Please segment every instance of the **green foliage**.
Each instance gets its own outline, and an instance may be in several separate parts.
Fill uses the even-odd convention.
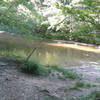
[[[77,82],[69,86],[69,89],[75,89],[82,88],[95,87],[97,85],[93,85],[93,84],[80,81],[77,81]]]
[[[96,35],[100,34],[97,32],[100,32],[100,28],[98,28],[100,25],[100,19],[99,21],[100,15],[99,16],[100,12],[99,7],[100,3],[99,0],[85,0],[82,2],[77,3],[74,5],[75,4],[71,5],[65,5],[57,3],[56,2],[56,7],[62,11],[62,15],[66,16],[69,16],[69,18],[70,19],[65,22],[67,23],[69,21],[69,24],[66,25],[70,25],[69,29],[70,34],[69,34],[71,38],[70,40],[74,40],[83,42],[92,43],[96,44],[97,43],[96,39],[98,36]],[[80,37],[82,36],[82,38],[83,36],[82,41]],[[68,34],[67,32],[66,34]],[[68,17],[66,18],[67,19]],[[93,33],[94,32],[96,33]],[[85,39],[86,38],[88,39]]]
[[[79,2],[75,4],[72,3],[72,0],[59,0],[54,4],[51,0],[49,3],[48,0],[35,0],[33,2],[29,0],[18,0],[6,1],[2,0],[1,2],[0,0],[0,30],[2,30],[15,33],[22,34],[22,35],[46,38],[58,39],[71,40],[83,42],[96,44],[100,44],[100,40],[99,42],[100,36],[99,34],[100,30],[100,12],[99,7],[100,3],[99,0],[85,0],[81,2]],[[51,9],[53,6],[54,8],[56,4],[56,8],[57,8],[55,12],[51,12]],[[48,14],[44,16],[42,15],[45,14],[46,14],[46,12],[44,12],[48,10]],[[44,6],[43,2],[45,2],[47,1],[47,2]],[[51,19],[55,18],[55,20],[51,20],[48,19],[51,18]],[[58,21],[55,21],[57,20],[58,18]]]
[[[68,34],[60,32],[54,32],[56,33],[46,34],[45,33],[45,37],[51,39],[57,39],[68,40],[69,37]]]
[[[78,74],[74,72],[67,69],[62,68],[55,66],[50,66],[50,70],[49,68],[50,71],[55,70],[59,72],[60,74],[61,72],[63,76],[64,74],[65,79],[66,78],[79,79],[81,79],[81,75]]]
[[[21,67],[22,71],[29,74],[37,75],[41,75],[46,74],[45,71],[46,69],[41,65],[37,62],[31,61],[26,62],[28,63],[24,62],[23,61],[23,65]]]
[[[21,70],[26,73],[36,75],[44,75],[42,76],[48,75],[53,71],[58,71],[56,72],[62,73],[63,77],[61,77],[65,79],[66,78],[78,79],[81,79],[81,76],[76,73],[71,71],[67,69],[61,68],[56,66],[52,66],[46,67],[42,65],[37,62],[30,60],[27,62],[26,61],[26,55],[21,52],[11,52],[7,49],[0,49],[0,56],[4,57],[13,61],[13,60],[18,62],[22,65],[19,66],[21,66]]]
[[[78,100],[99,100],[100,98],[100,91],[95,91],[90,94],[91,95],[80,97],[80,99]]]
[[[36,11],[33,3],[28,1],[22,0],[14,0],[11,2],[6,2],[2,1],[0,5],[0,30],[5,30],[5,31],[17,33],[22,34],[31,34],[36,33],[39,28],[40,31],[42,26],[41,23],[44,20],[42,15],[41,15]],[[22,8],[19,7],[21,6]]]
[[[45,97],[44,100],[61,100],[63,99],[59,99],[54,97]]]

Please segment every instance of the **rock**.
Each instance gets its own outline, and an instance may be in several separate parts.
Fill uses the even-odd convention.
[[[6,78],[4,79],[7,81],[10,79]]]
[[[7,64],[8,63],[0,62],[0,66],[6,66]]]
[[[42,92],[49,93],[50,93],[49,90],[45,89],[43,90],[42,91]]]
[[[62,74],[62,73],[56,71],[52,71],[49,76],[51,78],[57,79],[61,78],[65,78],[64,77]]]

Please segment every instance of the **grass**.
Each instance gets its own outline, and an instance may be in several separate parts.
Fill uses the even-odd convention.
[[[12,52],[7,50],[0,50],[0,54],[2,58],[3,57],[13,61],[18,61],[16,62],[20,63],[21,69],[21,71],[28,74],[37,75],[43,75],[47,73],[45,67],[42,66],[42,65],[35,61],[29,60],[31,61],[26,62],[26,57],[27,57],[24,51],[20,50],[22,51],[17,50],[19,51],[13,51],[12,49]]]
[[[52,97],[45,97],[44,100],[63,100],[61,99],[60,99]]]
[[[70,71],[70,70],[59,67],[55,66],[50,66],[50,71],[54,70],[59,72],[60,74],[61,72],[65,79],[66,78],[77,79],[81,79],[81,75],[77,74],[76,72]]]
[[[26,73],[36,75],[47,75],[48,73],[47,69],[42,65],[37,62],[33,61],[29,60],[31,61],[29,61],[26,63],[25,61],[22,63],[21,70]]]
[[[25,59],[26,57],[25,53],[23,52],[25,51],[21,52],[8,52],[5,50],[0,50],[0,55],[3,55],[1,56],[6,57],[12,60],[12,61],[15,60],[19,62],[20,62],[21,66],[20,64],[21,68],[21,71],[25,73],[35,75],[35,76],[38,75],[47,75],[51,73],[52,71],[56,71],[60,73],[63,73],[61,74],[65,77],[64,78],[81,79],[81,76],[76,73],[71,71],[67,69],[62,68],[57,66],[49,66],[47,67],[42,65],[37,62],[30,60],[26,63]],[[69,89],[72,89],[85,88],[97,86],[89,83],[86,83],[81,81],[77,81],[77,82],[69,86]],[[78,100],[99,100],[100,98],[100,92],[96,91],[94,92],[90,95],[85,97],[80,97],[80,99]],[[53,98],[47,98],[45,99],[43,100],[59,100],[61,99]]]
[[[100,91],[95,91],[93,92],[89,95],[84,97],[80,97],[79,100],[100,100]]]
[[[91,95],[79,97],[79,99],[77,97],[77,100],[96,100],[100,100],[100,91],[95,91],[90,94]],[[51,97],[45,97],[45,99],[43,100],[63,100],[61,99]],[[67,99],[66,98],[66,100],[67,100]],[[71,100],[72,100],[72,99],[71,98]],[[74,99],[73,98],[73,100],[74,100]],[[75,100],[76,100],[76,99],[75,98]]]
[[[55,70],[56,71],[60,73],[62,73],[64,79],[65,78],[70,78],[75,79],[79,79],[80,77],[77,73],[73,72],[72,71],[57,67],[58,66],[51,66],[48,68],[42,65],[37,62],[31,61],[31,60],[26,63],[23,63],[23,66],[21,68],[23,72],[36,75],[48,75],[53,71]]]
[[[11,61],[15,60],[19,62],[20,62],[22,67],[21,68],[22,71],[29,74],[40,75],[45,75],[49,74],[53,71],[56,71],[62,74],[64,79],[67,78],[77,79],[81,79],[81,76],[74,72],[70,71],[70,70],[55,66],[51,66],[47,67],[40,64],[38,64],[40,63],[32,60],[32,59],[26,63],[25,59],[26,59],[27,56],[26,55],[24,51],[23,50],[19,51],[21,50],[13,50],[15,51],[11,50],[0,50],[0,55],[4,57],[13,60]]]
[[[70,89],[74,89],[83,88],[96,87],[96,85],[94,84],[84,82],[80,81],[78,81],[68,87]]]

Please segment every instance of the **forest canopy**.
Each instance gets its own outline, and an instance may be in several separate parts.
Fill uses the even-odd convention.
[[[98,0],[0,0],[0,30],[9,32],[23,35],[27,36],[38,37],[54,39],[58,39],[71,40],[90,43],[96,44],[100,44],[100,1]]]

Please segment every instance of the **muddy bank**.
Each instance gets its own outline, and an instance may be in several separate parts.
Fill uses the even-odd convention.
[[[88,66],[84,65],[86,66],[77,67],[73,67],[69,68],[69,69],[78,73],[82,75],[82,80],[93,83],[100,85],[100,66],[94,65],[86,65]],[[68,68],[67,67],[67,69],[68,69]]]
[[[67,87],[75,82],[76,80],[69,79],[63,80],[56,77],[49,75],[51,76],[43,77],[33,77],[35,76],[25,74],[20,71],[20,65],[18,63],[3,59],[0,59],[0,100],[48,100],[47,98],[51,98],[50,100],[80,100],[79,98],[83,96],[85,96],[89,94],[93,91],[97,89],[96,87],[92,88],[82,88],[78,89],[66,90]],[[85,78],[89,78],[87,80],[93,78],[92,76],[94,76],[93,83],[94,81],[94,79],[97,78],[96,74],[91,75],[87,73],[93,73],[95,73],[96,70],[93,69],[89,70],[86,66],[85,68],[87,69],[79,68],[75,68],[70,69],[73,70],[82,74],[84,75],[83,80],[86,80]],[[100,82],[100,80],[98,81],[95,80],[96,83]],[[100,74],[100,71],[98,71],[98,74]],[[84,70],[87,70],[85,73]],[[97,77],[100,78],[100,76]],[[92,80],[91,81],[92,83]]]

